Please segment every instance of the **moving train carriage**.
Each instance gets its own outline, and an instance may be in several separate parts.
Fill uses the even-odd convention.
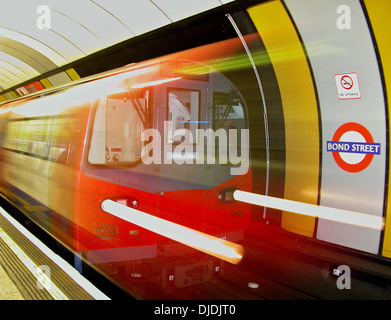
[[[135,66],[101,76],[96,80],[41,97],[35,96],[6,105],[2,115],[4,126],[2,150],[2,192],[50,233],[79,253],[90,262],[105,268],[110,264],[133,266],[129,261],[148,261],[155,266],[160,259],[193,255],[195,251],[165,241],[154,233],[113,216],[101,209],[102,201],[109,199],[177,224],[215,236],[215,242],[240,241],[243,237],[243,230],[250,220],[250,205],[238,203],[226,205],[219,196],[221,190],[243,189],[251,191],[251,176],[247,108],[245,100],[232,82],[212,66],[191,60],[200,50],[195,50]],[[195,268],[202,274],[186,280],[187,285],[208,280],[218,272],[221,263],[204,256],[188,261],[182,257],[175,266],[180,274]],[[228,42],[201,48],[205,60],[241,50],[240,41]],[[184,286],[184,277],[176,277],[176,286]],[[165,273],[165,264],[160,263],[157,273]]]
[[[1,110],[2,141],[1,168],[2,192],[43,227],[136,296],[147,297],[147,283],[157,283],[163,290],[205,283],[222,274],[223,266],[240,263],[248,257],[253,245],[288,234],[293,239],[305,237],[317,244],[332,244],[351,252],[369,254],[387,261],[391,252],[389,207],[388,93],[390,76],[386,20],[383,15],[390,4],[368,0],[347,2],[355,28],[349,28],[338,12],[349,12],[336,1],[274,0],[261,3],[224,17],[226,22],[214,35],[227,34],[199,47],[105,73],[82,83],[3,104]],[[197,243],[206,238],[226,249],[234,245],[242,246],[235,259],[217,250],[197,249]],[[177,232],[161,232],[167,224],[171,227],[183,226],[185,235],[197,234],[197,241],[174,240]],[[141,220],[154,222],[141,227],[131,219],[140,212],[148,213]],[[252,274],[259,266],[246,260],[244,272]],[[106,203],[124,213],[118,218],[115,210],[109,210]]]

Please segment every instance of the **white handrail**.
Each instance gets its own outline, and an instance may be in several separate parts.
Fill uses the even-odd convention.
[[[259,206],[267,207],[290,212],[306,215],[348,224],[374,229],[378,230],[382,230],[384,226],[384,219],[381,217],[373,215],[335,208],[310,204],[306,203],[262,195],[239,190],[235,190],[233,194],[233,198],[238,201],[244,202]]]
[[[238,264],[242,258],[243,254],[243,248],[242,246],[226,240],[222,241],[217,237],[192,229],[169,221],[124,205],[108,199],[102,202],[101,207],[104,211],[124,220],[161,235],[174,240],[191,247],[233,264]]]

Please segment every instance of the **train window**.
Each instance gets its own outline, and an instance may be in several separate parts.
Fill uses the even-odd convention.
[[[228,92],[214,92],[213,101],[213,131],[222,130],[226,131],[226,136],[229,137],[227,148],[226,150],[232,150],[236,149],[236,155],[246,146],[241,146],[243,129],[247,128],[244,105],[236,89],[232,88]],[[215,157],[218,158],[219,154],[216,149]],[[230,136],[230,133],[235,133],[235,135]],[[224,163],[224,161],[219,161],[219,163]],[[222,141],[220,141],[220,149],[221,145]]]
[[[13,151],[40,158],[47,158],[48,148],[47,140],[49,124],[49,118],[34,118],[32,119],[25,119],[10,121],[8,124],[8,132],[4,142],[4,147]]]
[[[197,137],[196,131],[199,127],[199,119],[200,97],[200,91],[187,89],[178,89],[170,88],[168,91],[168,100],[169,98],[168,107],[168,139],[167,143],[171,143],[182,142],[176,137],[184,137],[185,129],[187,129],[191,132],[193,137]]]
[[[39,158],[47,158],[48,148],[47,139],[49,123],[50,119],[48,118],[44,118],[40,119],[34,119],[26,121],[22,135],[22,139],[28,144],[28,150],[26,150],[27,153]]]
[[[18,121],[13,121],[9,122],[7,126],[8,126],[7,134],[4,140],[4,144],[3,147],[10,150],[16,150],[18,147],[18,143],[21,130],[20,129],[20,122]]]
[[[143,142],[141,136],[148,118],[149,107],[149,90],[141,89],[105,97],[101,99],[97,107],[93,126],[88,158],[89,163],[99,165],[106,165],[131,164],[137,162],[141,157],[141,151],[143,146]]]
[[[238,125],[240,128],[244,128],[244,112],[241,101],[240,97],[231,94],[216,92],[214,94],[214,119],[213,123],[214,127],[214,130],[231,127],[238,129]]]

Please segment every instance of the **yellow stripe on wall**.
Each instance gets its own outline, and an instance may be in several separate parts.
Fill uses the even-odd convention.
[[[272,1],[249,8],[248,11],[264,43],[276,74],[282,100],[285,122],[286,156],[285,181],[284,199],[294,200],[317,205],[318,194],[319,160],[319,132],[317,102],[311,75],[306,56],[299,38],[293,25],[284,7],[280,1]],[[292,213],[284,212],[282,216],[282,227],[293,232],[312,237],[314,232],[315,217],[302,216]]]
[[[72,68],[67,70],[66,71],[66,72],[68,75],[72,80],[72,81],[80,79],[80,77],[76,71],[75,72],[74,68]]]
[[[52,87],[52,85],[48,79],[45,78],[40,80],[41,84],[45,87],[43,88],[48,88]]]
[[[391,11],[391,1],[365,0],[364,3],[366,7],[370,21],[377,44],[380,56],[384,74],[384,80],[386,84],[386,92],[389,100],[391,97],[391,58],[390,54],[391,50],[391,23],[389,15]],[[388,196],[385,228],[382,254],[387,257],[391,258],[391,183],[391,179],[389,174],[388,189]],[[391,107],[389,102],[388,105],[388,114],[391,115]],[[391,141],[391,131],[389,138]]]

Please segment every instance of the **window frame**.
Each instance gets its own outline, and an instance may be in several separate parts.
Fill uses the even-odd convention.
[[[186,87],[176,87],[168,86],[166,92],[167,96],[166,101],[166,121],[170,121],[173,122],[172,118],[171,121],[169,118],[170,111],[170,107],[169,105],[170,99],[169,94],[171,89],[172,90],[184,91],[197,92],[198,94],[198,101],[197,120],[189,120],[192,121],[198,121],[197,125],[196,132],[197,134],[197,129],[200,129],[201,108],[202,94],[202,89],[194,89]],[[182,139],[180,141],[176,141],[172,139],[170,143],[169,139],[168,134],[167,132],[167,139],[165,142],[166,144],[170,144],[173,146],[180,145],[178,144],[183,144]],[[198,142],[198,138],[196,133],[195,137],[193,133],[193,142],[188,144],[195,146]],[[190,109],[190,113],[191,115],[191,111]]]
[[[108,98],[105,96],[101,97],[91,104],[88,127],[86,138],[85,149],[83,160],[85,166],[89,168],[96,169],[128,169],[133,168],[139,166],[142,162],[141,153],[140,158],[133,162],[121,162],[99,163],[93,163],[89,161],[89,157],[91,150],[91,144],[96,117],[96,116],[101,99]],[[143,130],[150,128],[153,121],[153,86],[143,88],[144,90],[148,90],[149,92],[147,111],[147,119],[145,119],[145,125]],[[140,141],[143,142],[143,147],[149,143],[148,141]],[[141,118],[139,119],[143,122]]]
[[[53,163],[62,164],[68,166],[72,164],[67,161],[64,163],[50,157],[52,147],[64,146],[63,144],[53,143],[56,137],[55,132],[56,121],[59,119],[70,118],[74,118],[74,115],[60,114],[56,114],[58,115],[53,115],[33,117],[28,117],[8,119],[5,122],[4,131],[5,133],[2,140],[1,147],[4,150],[38,159],[48,161]],[[44,151],[42,154],[38,153],[28,152],[15,148],[10,148],[5,146],[9,132],[9,124],[15,122],[32,121],[46,119],[48,120],[46,131],[46,137],[45,141],[39,142],[32,140],[25,141],[30,144],[35,142],[44,144]],[[65,146],[64,151],[69,155],[72,146],[69,144]],[[19,136],[19,141],[22,141]],[[28,148],[32,151],[31,147]]]

